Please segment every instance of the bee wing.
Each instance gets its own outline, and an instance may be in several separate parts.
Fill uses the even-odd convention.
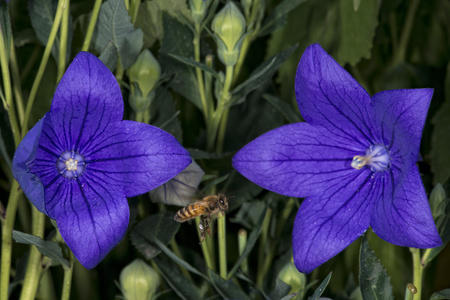
[[[190,204],[191,200],[196,193],[199,184],[204,174],[203,170],[200,167],[194,160],[185,170],[164,184],[149,192],[150,197],[152,202],[172,205],[183,206]]]

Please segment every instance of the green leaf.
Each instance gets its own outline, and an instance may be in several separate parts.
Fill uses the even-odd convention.
[[[434,130],[432,134],[431,145],[432,170],[434,174],[434,182],[445,182],[450,175],[450,155],[448,155],[448,149],[450,149],[450,140],[447,135],[450,131],[450,109],[450,63],[449,63],[446,70],[445,87],[445,96],[446,100],[434,116],[431,121],[434,126]]]
[[[319,298],[321,296],[329,282],[331,278],[332,273],[330,272],[328,275],[322,282],[319,286],[314,292],[312,296],[307,299],[309,300],[315,300]]]
[[[62,250],[58,243],[51,241],[47,241],[43,240],[39,237],[21,232],[13,230],[12,236],[14,240],[18,243],[33,245],[37,247],[41,254],[50,258],[54,261],[60,264],[64,267],[69,267],[69,262],[63,257]]]
[[[201,109],[202,107],[195,71],[192,67],[189,67],[168,55],[169,54],[191,59],[193,58],[193,35],[190,29],[176,19],[165,13],[163,15],[163,25],[165,34],[162,40],[159,59],[163,70],[168,73],[175,76],[169,86],[178,93],[193,103],[197,108]]]
[[[375,31],[378,24],[378,17],[379,5],[378,0],[366,0],[362,2],[357,11],[355,11],[353,1],[345,0],[340,0],[341,29],[339,46],[336,57],[338,62],[342,64],[350,63],[351,65],[355,65],[363,58],[369,59],[371,55],[371,50],[373,43],[373,39],[375,35]]]
[[[116,46],[110,41],[109,41],[107,45],[104,50],[103,50],[99,56],[99,58],[108,69],[112,72],[114,71],[117,65],[118,57],[118,51]]]
[[[207,72],[212,74],[214,77],[219,78],[219,74],[213,69],[202,63],[200,63],[192,59],[183,57],[173,54],[169,53],[169,57],[170,56],[183,63],[189,66],[193,67],[197,67]]]
[[[248,94],[253,91],[257,89],[273,76],[278,69],[289,57],[293,53],[297,47],[297,45],[295,45],[273,56],[265,61],[252,72],[246,81],[245,81],[233,90],[232,94],[232,98],[230,101],[230,105],[235,105],[243,102]]]
[[[180,223],[173,220],[174,214],[172,213],[158,213],[160,214],[150,215],[138,223],[131,229],[130,236],[132,243],[143,256],[147,259],[151,259],[157,256],[161,252],[159,247],[155,241],[157,238],[161,243],[168,244],[179,229]]]
[[[200,290],[196,287],[194,283],[189,280],[174,266],[159,257],[152,259],[157,266],[162,275],[170,286],[181,299],[192,300],[197,300],[203,298]]]
[[[181,144],[183,140],[183,135],[181,125],[179,118],[173,116],[177,113],[176,104],[171,94],[167,88],[163,86],[157,88],[155,95],[155,99],[152,101],[150,111],[151,116],[150,120],[151,124],[162,129],[162,126],[164,126],[164,130],[168,132],[174,136]]]
[[[440,216],[444,214],[445,214],[445,207],[444,209],[440,209],[440,205],[445,198],[446,200],[446,196],[445,191],[443,187],[439,182],[433,189],[429,197],[430,205],[433,217],[435,220]]]
[[[231,278],[240,266],[243,260],[249,255],[253,248],[259,236],[262,229],[262,225],[267,211],[267,204],[264,209],[261,213],[259,218],[255,226],[252,230],[250,234],[248,235],[248,239],[246,245],[243,252],[230,271],[228,275]]]
[[[273,11],[269,16],[263,23],[259,32],[258,31],[258,36],[263,36],[283,27],[286,23],[287,14],[292,10],[302,3],[307,0],[285,0],[278,5],[277,5]]]
[[[443,290],[432,294],[430,300],[437,300],[450,299],[450,289],[445,289]]]
[[[98,21],[94,34],[93,41],[94,48],[99,52],[103,52],[110,40],[116,46],[123,68],[126,69],[130,67],[136,60],[143,46],[143,33],[141,29],[135,29],[130,19],[123,0],[108,0],[101,5]]]
[[[212,283],[216,290],[222,297],[224,299],[231,299],[250,300],[250,299],[231,279],[227,281],[215,273],[211,270],[208,270]]]
[[[0,28],[2,31],[2,33],[5,45],[6,51],[7,61],[9,61],[10,52],[11,46],[11,35],[12,37],[11,24],[9,10],[9,4],[7,3],[2,3],[4,4],[0,4]]]
[[[379,260],[375,255],[371,248],[370,248],[368,240],[363,236],[361,241],[360,260],[360,271],[359,278],[362,296],[364,300],[379,299],[388,300],[393,299],[392,288],[389,277],[386,271],[381,264]]]
[[[226,156],[231,156],[235,153],[233,152],[225,153],[221,153],[209,152],[199,149],[187,148],[192,158],[196,160],[199,159],[220,159]]]
[[[49,37],[56,13],[58,4],[58,0],[34,0],[28,2],[28,6],[30,18],[32,26],[35,31],[38,38],[43,45],[46,45]],[[59,60],[60,36],[59,31],[55,38],[54,44],[52,48],[52,54],[56,62]],[[71,46],[73,35],[74,30],[73,21],[71,15],[69,15],[68,34],[67,46],[68,52],[71,48]],[[67,54],[67,60],[69,59],[70,53]]]
[[[289,123],[295,123],[300,122],[303,120],[302,119],[298,112],[298,108],[296,106],[295,108],[288,104],[288,103],[281,100],[279,98],[269,94],[264,94],[263,97],[266,100],[282,114],[286,119]]]
[[[204,192],[215,186],[216,186],[221,183],[225,181],[229,176],[229,174],[225,174],[225,175],[219,177],[212,180],[206,185],[202,188],[202,192]]]
[[[155,242],[161,250],[163,252],[170,258],[175,262],[187,270],[203,278],[207,281],[209,282],[210,280],[209,278],[195,268],[185,261],[179,257],[163,244],[159,239],[154,239]]]
[[[258,225],[258,221],[261,215],[268,205],[263,201],[254,200],[249,202],[244,202],[237,213],[234,217],[230,219],[231,222],[239,224],[248,229],[256,228],[255,227],[257,223]]]

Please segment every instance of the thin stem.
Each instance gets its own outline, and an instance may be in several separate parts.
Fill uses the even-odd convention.
[[[81,51],[88,51],[91,41],[95,27],[99,13],[102,2],[102,0],[96,0],[93,8],[91,17],[86,34]]]
[[[58,83],[61,79],[65,71],[66,67],[66,60],[68,35],[69,19],[69,14],[70,0],[67,0],[66,6],[63,13],[61,24],[60,36],[61,44],[60,42],[58,69],[57,77],[57,81]]]
[[[228,122],[229,108],[225,108],[223,112],[221,120],[219,125],[217,141],[216,147],[216,151],[217,153],[221,153],[223,150],[225,138],[227,124]]]
[[[26,109],[25,114],[24,120],[22,128],[22,136],[25,136],[25,134],[28,130],[28,122],[30,118],[31,110],[41,81],[54,43],[62,17],[62,14],[66,6],[66,0],[59,0],[57,9],[54,21],[44,52],[36,77],[31,90]]]
[[[211,117],[211,109],[212,109],[211,105],[208,105],[207,97],[206,97],[204,81],[203,74],[201,69],[196,67],[196,74],[198,85],[199,93],[202,105],[202,107],[206,125],[208,126],[210,115]],[[195,23],[195,30],[193,43],[194,47],[194,57],[197,62],[200,62],[201,57],[200,56],[200,47],[201,27],[201,23]]]
[[[21,294],[20,299],[21,300],[35,299],[40,277],[42,272],[41,262],[42,260],[42,256],[38,249],[34,246],[31,246],[29,257]],[[40,212],[32,205],[32,234],[39,237],[43,238],[44,234],[45,220],[45,215]]]
[[[423,275],[423,267],[421,263],[420,249],[413,248],[409,248],[412,254],[413,262],[413,284],[417,290],[416,294],[414,296],[414,300],[420,300],[421,298]]]
[[[73,254],[70,250],[69,259],[69,267],[64,269],[64,276],[62,293],[61,300],[69,300],[70,298],[70,294],[72,282],[73,272]]]
[[[269,227],[271,219],[272,213],[272,209],[269,208],[266,213],[262,226],[260,242],[259,241],[258,257],[258,261],[260,262],[264,262],[265,263],[261,264],[258,265],[258,269],[256,283],[258,287],[262,287],[263,282],[264,280],[265,274],[263,271],[267,268],[265,265],[266,260],[268,260],[266,256],[266,250],[269,245],[268,246],[267,240],[268,242]]]
[[[247,242],[247,231],[244,229],[240,229],[238,233],[238,239],[239,255],[241,256],[246,246]],[[244,274],[248,274],[248,261],[246,257],[242,262],[241,265],[241,269]]]
[[[217,221],[218,227],[218,235],[219,257],[219,264],[220,276],[225,279],[227,279],[227,259],[226,238],[226,218],[224,213]]]
[[[19,197],[21,193],[18,182],[14,180],[12,184],[7,206],[6,211],[5,217],[2,230],[2,241],[0,281],[0,300],[6,300],[8,297],[8,288],[10,276],[11,261],[12,247],[12,232],[15,219],[18,201]]]
[[[200,244],[207,267],[208,268],[214,271],[216,270],[214,262],[213,264],[212,258],[209,251],[207,243],[209,242],[208,239],[204,239],[206,240],[204,241]],[[195,218],[196,226],[197,230],[199,227],[200,221],[200,217],[196,217],[198,218]],[[199,240],[200,238],[200,231],[199,233]]]
[[[19,144],[21,139],[20,134],[20,129],[17,120],[14,106],[12,96],[11,81],[9,69],[9,65],[8,61],[5,41],[2,29],[0,25],[0,59],[1,69],[3,80],[5,97],[7,106],[5,109],[7,110],[13,136],[16,148]]]
[[[131,5],[129,13],[131,16],[131,22],[134,24],[136,21],[138,14],[139,9],[141,2],[140,0],[132,0],[131,3]]]
[[[420,0],[412,0],[408,8],[406,19],[403,27],[402,34],[398,46],[398,50],[395,57],[394,62],[395,65],[405,61],[406,51],[409,41],[414,23],[415,16],[420,2]]]
[[[16,52],[13,41],[12,36],[11,38],[10,61],[12,79],[13,85],[14,95],[16,100],[16,104],[17,112],[19,119],[19,124],[23,124],[24,114],[24,110],[23,97],[20,77],[16,54]]]

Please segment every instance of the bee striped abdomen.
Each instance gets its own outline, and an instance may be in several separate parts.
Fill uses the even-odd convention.
[[[205,213],[205,207],[194,204],[192,204],[179,210],[176,214],[174,218],[175,220],[179,222],[183,222],[192,219]]]

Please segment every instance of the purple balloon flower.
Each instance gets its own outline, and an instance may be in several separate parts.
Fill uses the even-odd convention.
[[[190,164],[191,159],[189,154],[174,137],[162,130],[147,124],[123,120],[124,105],[120,88],[111,72],[92,54],[81,52],[75,58],[61,80],[55,93],[50,111],[32,128],[19,145],[13,160],[13,174],[28,198],[41,212],[56,220],[60,232],[66,243],[83,266],[89,269],[94,267],[118,244],[125,234],[129,220],[129,209],[126,197],[132,197],[149,191],[164,183],[175,176]]]
[[[293,197],[306,197],[296,216],[293,232],[293,251],[295,264],[300,271],[308,273],[340,252],[366,231],[369,225],[380,238],[396,245],[419,248],[429,248],[443,245],[435,226],[416,162],[418,157],[421,135],[433,89],[411,89],[383,91],[372,97],[328,54],[317,43],[306,48],[298,67],[296,78],[296,95],[299,108],[306,122],[286,125],[262,135],[241,149],[233,158],[233,166],[248,179],[269,190]]]

